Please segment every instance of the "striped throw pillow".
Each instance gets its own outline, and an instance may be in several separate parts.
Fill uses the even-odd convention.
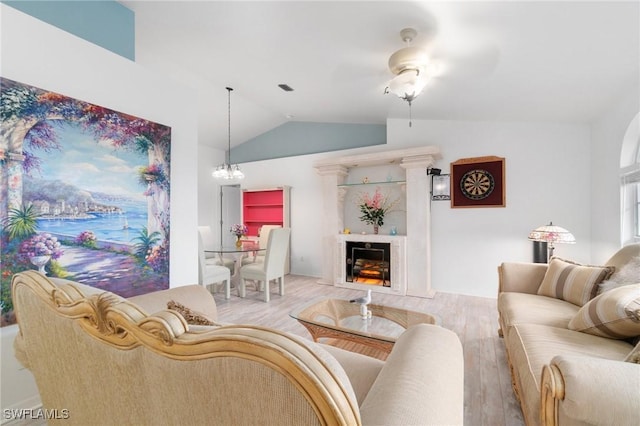
[[[568,325],[569,329],[599,336],[617,339],[625,339],[640,335],[640,283],[616,288],[602,294],[585,304],[571,320]]]
[[[574,304],[578,306],[583,306],[596,295],[599,283],[607,278],[614,272],[615,268],[602,266],[581,265],[576,263],[555,257],[552,257],[542,282],[538,290],[537,294],[563,300]]]

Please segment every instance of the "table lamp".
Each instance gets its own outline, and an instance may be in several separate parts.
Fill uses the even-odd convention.
[[[534,263],[547,263],[549,259],[553,256],[554,248],[554,243],[559,243],[574,244],[576,241],[574,236],[566,229],[553,225],[551,221],[548,225],[541,226],[530,232],[528,239],[534,241]]]

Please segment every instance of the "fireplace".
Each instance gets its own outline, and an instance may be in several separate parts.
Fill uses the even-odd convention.
[[[314,162],[314,167],[321,178],[322,200],[322,235],[323,261],[319,283],[362,290],[369,289],[380,292],[433,298],[434,292],[431,286],[431,211],[429,199],[431,180],[425,171],[443,157],[439,147],[427,145],[417,139],[420,146],[389,150],[375,148],[359,154],[324,158]],[[359,214],[350,199],[354,191],[373,189],[378,185],[389,185],[398,184],[406,202],[398,209],[405,212],[398,220],[400,235],[388,235],[336,234],[348,228]],[[366,285],[346,280],[345,251],[344,241],[391,242],[390,287]],[[366,233],[369,228],[362,228]]]
[[[376,292],[406,295],[406,259],[405,252],[406,236],[347,234],[340,234],[338,238],[336,265],[338,274],[335,279],[336,286],[362,290],[369,289]]]
[[[391,269],[390,243],[382,243],[355,241],[346,241],[345,258],[345,278],[347,282],[354,282],[372,285],[381,285],[385,287],[390,287],[391,279],[390,273]]]

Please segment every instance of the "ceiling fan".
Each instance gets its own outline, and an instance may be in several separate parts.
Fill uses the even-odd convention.
[[[417,31],[412,28],[406,28],[400,31],[400,36],[407,46],[393,53],[389,59],[388,63],[389,69],[395,76],[388,84],[384,93],[392,93],[409,103],[410,115],[409,125],[411,128],[411,105],[413,100],[419,96],[428,82],[437,73],[437,64],[431,60],[423,48],[410,45],[417,35]]]

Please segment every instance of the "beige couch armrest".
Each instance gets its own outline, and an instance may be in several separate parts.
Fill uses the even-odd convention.
[[[546,425],[559,425],[567,422],[571,424],[607,425],[636,425],[640,416],[640,364],[590,357],[568,356],[556,356],[549,365],[543,366],[541,392],[541,424]]]
[[[360,408],[363,425],[462,425],[464,414],[464,367],[462,346],[455,332],[434,325],[420,324],[411,327],[400,336]]]
[[[548,264],[513,262],[504,262],[498,267],[499,279],[499,292],[514,292],[536,294],[548,267]]]

